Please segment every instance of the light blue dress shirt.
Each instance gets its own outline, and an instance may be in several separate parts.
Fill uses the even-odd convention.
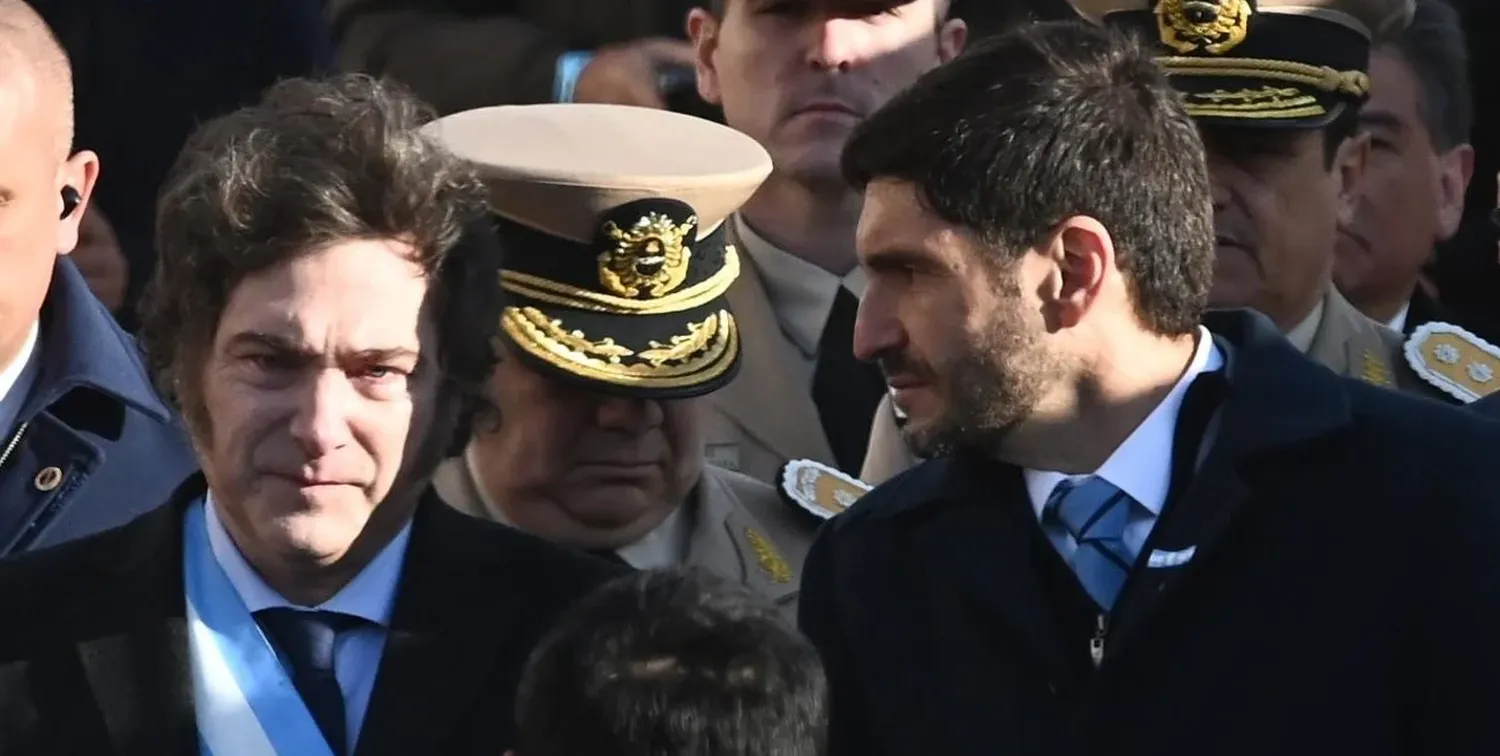
[[[1133,502],[1122,540],[1134,555],[1140,553],[1163,510],[1169,493],[1172,454],[1177,422],[1187,390],[1200,374],[1224,369],[1225,361],[1208,330],[1200,326],[1194,354],[1187,367],[1168,394],[1094,473],[1130,496]],[[1041,520],[1048,500],[1057,485],[1068,480],[1085,477],[1053,471],[1025,469],[1023,476],[1036,515]],[[1065,559],[1070,559],[1078,547],[1072,536],[1058,528],[1049,530],[1049,539]]]
[[[236,547],[218,515],[210,495],[206,500],[206,525],[212,553],[251,614],[268,608],[285,607],[339,612],[368,620],[369,624],[338,635],[334,654],[334,671],[344,697],[349,751],[355,750],[382,656],[410,533],[410,524],[403,528],[361,572],[329,600],[315,607],[302,607],[287,600],[265,583]],[[287,659],[282,657],[283,667],[290,669]]]

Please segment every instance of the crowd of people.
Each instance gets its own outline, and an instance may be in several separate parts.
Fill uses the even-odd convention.
[[[94,5],[0,0],[0,637],[0,755],[509,753],[513,756],[878,756],[882,754],[1500,754],[1486,715],[1500,703],[1500,655],[1483,635],[1500,617],[1500,495],[1487,461],[1500,442],[1500,334],[1482,309],[1445,300],[1434,251],[1462,233],[1478,165],[1464,17],[1445,0],[1077,0],[1000,5],[944,0],[732,0],[539,4],[522,10],[401,0],[227,3],[218,17],[277,37],[231,80],[181,70],[153,106],[162,122],[111,185],[112,155],[131,152],[134,129],[107,134],[96,111],[111,70],[96,39],[112,19],[159,35],[171,5],[120,19]]]

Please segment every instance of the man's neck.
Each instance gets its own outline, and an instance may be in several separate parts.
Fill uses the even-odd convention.
[[[1032,419],[1011,433],[1000,450],[1001,459],[1024,468],[1079,474],[1095,472],[1169,394],[1193,361],[1198,336],[1160,337],[1142,334],[1145,338],[1132,340],[1133,345],[1114,340],[1108,353],[1092,365],[1084,377],[1061,389],[1062,395],[1047,402],[1055,409],[1047,413],[1052,419]]]
[[[292,560],[257,549],[246,549],[247,542],[231,519],[224,517],[220,519],[235,548],[266,584],[281,597],[299,606],[312,607],[321,605],[334,597],[369,565],[404,527],[412,508],[386,501],[377,510],[387,507],[408,510],[405,518],[393,523],[376,520],[374,516],[353,544],[339,557],[330,561],[320,559]]]
[[[853,242],[860,211],[860,199],[854,192],[820,193],[784,177],[773,175],[740,211],[740,215],[764,239],[779,249],[820,267],[837,276],[844,276],[858,264]]]
[[[1400,313],[1409,303],[1415,292],[1416,285],[1413,281],[1410,285],[1392,292],[1363,297],[1356,299],[1349,295],[1350,302],[1368,318],[1382,324],[1388,323]]]

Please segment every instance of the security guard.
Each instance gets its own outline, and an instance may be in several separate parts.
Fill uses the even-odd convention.
[[[1335,289],[1331,276],[1338,225],[1353,216],[1354,191],[1370,149],[1369,136],[1357,133],[1359,107],[1369,93],[1368,64],[1372,38],[1401,30],[1412,19],[1413,0],[1069,0],[1084,18],[1140,34],[1160,51],[1159,59],[1198,123],[1209,155],[1218,246],[1211,307],[1252,307],[1268,315],[1304,354],[1342,375],[1452,403],[1468,403],[1500,387],[1500,352],[1452,324],[1428,323],[1407,339],[1364,316]],[[899,419],[887,397],[876,413],[862,479],[876,484],[909,467],[915,461],[900,440]]]
[[[490,190],[492,208],[504,248],[501,361],[488,386],[499,419],[480,423],[464,455],[446,463],[435,479],[438,491],[453,507],[472,515],[493,520],[642,569],[696,565],[756,588],[794,617],[799,570],[819,518],[782,500],[770,484],[705,464],[701,426],[702,398],[731,381],[740,365],[740,326],[722,295],[741,271],[740,253],[726,241],[727,219],[771,172],[770,156],[754,140],[719,124],[665,111],[610,105],[552,104],[482,108],[446,116],[427,127],[453,152],[477,165]]]

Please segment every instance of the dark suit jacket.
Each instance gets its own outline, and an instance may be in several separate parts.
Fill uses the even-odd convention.
[[[197,475],[174,494],[172,502],[119,529],[0,564],[0,750],[0,754],[38,756],[197,756],[199,744],[193,710],[182,571],[184,510],[204,489]],[[621,569],[603,561],[564,550],[507,528],[460,515],[429,494],[417,510],[383,657],[356,752],[358,756],[429,754],[502,754],[511,744],[513,699],[525,657],[561,610]]]
[[[823,653],[831,685],[831,756],[902,754],[1044,756],[1201,754],[1262,755],[1500,754],[1500,646],[1487,640],[1500,618],[1500,494],[1493,471],[1500,429],[1453,408],[1336,376],[1298,354],[1263,317],[1241,311],[1209,315],[1206,321],[1230,359],[1215,437],[1202,465],[1169,500],[1103,633],[1104,656],[1097,670],[1090,657],[1098,619],[1068,568],[1042,533],[1016,467],[972,457],[940,457],[890,480],[826,526],[807,558],[800,625]],[[1149,568],[1145,554],[1197,550],[1185,566]]]

